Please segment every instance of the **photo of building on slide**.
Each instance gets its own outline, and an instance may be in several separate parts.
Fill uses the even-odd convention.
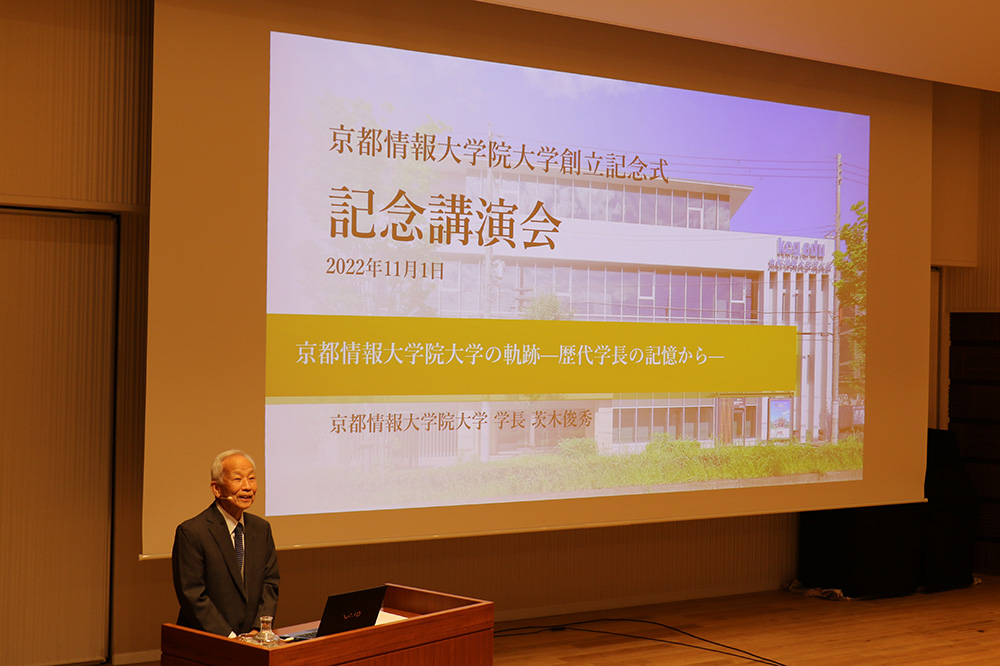
[[[852,480],[862,476],[864,396],[868,119],[864,116],[302,37],[273,34],[269,213],[266,435],[268,515],[330,512]]]

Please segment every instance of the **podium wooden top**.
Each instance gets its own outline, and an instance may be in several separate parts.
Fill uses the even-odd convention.
[[[392,584],[388,584],[383,609],[405,616],[406,620],[359,629],[301,642],[288,643],[269,648],[171,624],[163,624],[161,631],[162,666],[219,666],[238,663],[242,666],[298,666],[362,664],[371,659],[384,658],[387,664],[431,664],[419,655],[451,641],[478,655],[489,654],[489,661],[475,660],[467,663],[492,663],[493,602],[463,597]]]

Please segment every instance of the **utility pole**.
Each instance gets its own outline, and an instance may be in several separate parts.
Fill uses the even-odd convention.
[[[481,277],[480,318],[492,318],[497,295],[494,286],[494,272],[492,247],[487,244],[484,251],[483,269]],[[488,229],[489,221],[488,207],[493,201],[493,178],[492,149],[493,141],[492,124],[491,121],[488,125],[488,148],[485,192],[482,193],[488,205],[486,216],[483,221],[483,225]]]
[[[838,276],[835,263],[834,263],[831,285],[833,289],[832,338],[833,347],[832,352],[832,383],[831,418],[831,443],[837,443],[839,438],[839,418],[840,396],[839,386],[840,368],[840,304],[835,285]],[[840,251],[841,213],[841,195],[843,160],[842,154],[837,153],[836,198],[834,246],[834,252]]]
[[[487,245],[484,252],[480,294],[480,318],[494,318],[494,304],[499,300],[498,293],[494,291],[494,276],[493,255],[491,246]],[[479,442],[479,459],[484,462],[489,461],[492,451],[492,439],[489,427],[478,431],[477,438]],[[485,190],[480,190],[487,203],[487,210],[493,199],[493,172],[491,156],[488,151]],[[480,403],[480,409],[485,413],[490,413],[490,403],[487,399]],[[492,123],[489,122],[487,136],[488,146],[492,145],[493,138]],[[489,222],[488,217],[488,210],[482,224],[488,229]]]

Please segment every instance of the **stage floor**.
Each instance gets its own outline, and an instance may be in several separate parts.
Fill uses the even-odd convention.
[[[494,646],[494,666],[725,666],[757,663],[791,666],[918,666],[922,665],[993,666],[1000,663],[1000,576],[977,576],[979,583],[968,588],[944,592],[865,601],[832,601],[780,591],[773,591],[512,622],[498,623]],[[522,629],[516,628],[567,624],[579,623],[576,628],[559,631]],[[675,627],[716,645],[648,622]]]
[[[494,666],[643,666],[652,665],[689,666],[720,666],[755,663],[782,664],[789,666],[913,666],[925,664],[974,666],[1000,663],[1000,576],[976,576],[980,583],[968,588],[937,593],[863,601],[832,601],[780,591],[766,592],[498,624],[494,648]],[[563,624],[569,622],[587,622],[572,629],[534,633],[510,631],[517,627]],[[725,646],[714,645],[659,626],[635,621],[602,621],[602,617],[651,621],[674,627]],[[652,640],[628,637],[623,634],[647,637]],[[607,631],[618,635],[599,634],[592,631]]]

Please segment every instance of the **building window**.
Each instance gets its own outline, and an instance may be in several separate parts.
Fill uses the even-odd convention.
[[[702,193],[690,192],[688,194],[687,219],[687,228],[704,229],[704,205]]]
[[[672,198],[669,190],[662,190],[656,192],[656,224],[659,226],[671,226],[671,214]]]
[[[626,186],[624,198],[624,222],[630,224],[638,224],[640,221],[640,191],[639,187],[631,186]]]
[[[531,210],[537,202],[542,202],[554,217],[575,219],[728,231],[730,227],[731,204],[729,195],[661,189],[647,186],[637,186],[569,178],[560,178],[503,172],[491,178],[485,173],[470,173],[465,176],[466,195],[473,199],[482,198],[490,200],[504,199],[505,203],[518,205],[520,209]]]
[[[689,440],[698,440],[698,407],[688,407],[684,409],[684,425],[683,438]]]
[[[672,226],[677,227],[687,227],[687,192],[674,190],[672,196]]]
[[[644,225],[654,225],[656,222],[656,208],[657,198],[655,189],[644,187],[640,189],[640,223]]]
[[[714,407],[703,407],[705,406],[699,408],[700,417],[699,428],[699,439],[704,440],[710,440],[713,436],[713,427]]]
[[[713,230],[718,229],[718,219],[717,215],[718,209],[718,195],[706,193],[704,196],[704,205],[703,228]]]
[[[432,285],[437,302],[437,315],[449,317],[517,317],[541,295],[557,296],[561,316],[570,316],[579,320],[606,321],[756,323],[756,292],[760,285],[750,274],[706,271],[688,271],[668,268],[574,265],[570,262],[495,260],[487,281],[483,259],[446,260],[443,280]],[[810,298],[810,305],[815,307],[815,299]]]
[[[727,195],[720,195],[718,205],[718,230],[730,231],[730,221],[731,217],[730,204],[730,197]]]
[[[606,219],[611,222],[623,222],[624,198],[624,187],[619,185],[608,184],[608,211]]]

